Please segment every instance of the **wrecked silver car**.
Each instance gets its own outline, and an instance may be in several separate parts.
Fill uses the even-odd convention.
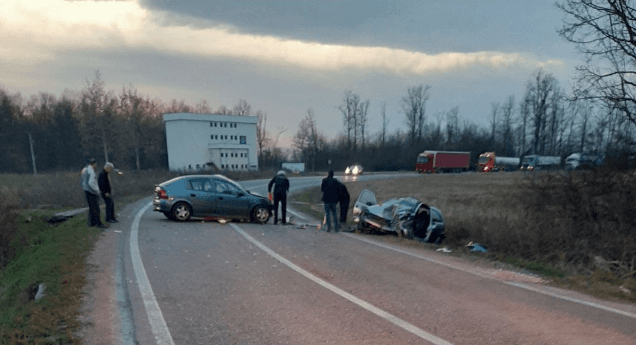
[[[438,243],[443,239],[444,223],[441,211],[434,207],[426,205],[414,198],[410,197],[389,199],[382,204],[378,204],[375,195],[372,191],[365,189],[360,194],[354,205],[353,212],[353,216],[358,225],[358,229],[362,231],[369,230],[378,230],[392,232],[396,232],[399,237],[404,236],[408,238],[419,238],[426,242],[433,243]]]

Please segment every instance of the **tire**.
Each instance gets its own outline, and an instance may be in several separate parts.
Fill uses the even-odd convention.
[[[182,202],[180,202],[173,207],[171,212],[171,216],[177,221],[186,221],[191,218],[192,211],[191,207],[186,203]]]
[[[270,212],[268,208],[258,205],[260,206],[257,206],[252,210],[251,217],[252,222],[260,224],[266,224],[270,217]]]

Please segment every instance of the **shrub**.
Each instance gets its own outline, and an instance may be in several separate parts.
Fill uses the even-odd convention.
[[[0,193],[0,271],[5,267],[8,262],[13,256],[16,250],[9,245],[16,235],[17,231],[16,220],[19,214],[18,198],[16,191],[12,191],[5,186]]]

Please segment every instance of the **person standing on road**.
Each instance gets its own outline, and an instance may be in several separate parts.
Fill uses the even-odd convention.
[[[350,196],[346,187],[343,183],[339,183],[338,194],[338,201],[340,208],[340,220],[339,220],[343,225],[346,224],[347,220],[347,215],[350,202]]]
[[[114,167],[113,163],[107,162],[102,170],[99,175],[98,180],[99,189],[100,189],[102,197],[105,203],[106,214],[105,221],[109,223],[115,223],[119,222],[115,219],[113,195],[111,185],[111,176],[110,174]]]
[[[338,200],[338,191],[340,182],[333,177],[334,171],[330,170],[327,178],[322,179],[321,190],[323,194],[322,199],[324,206],[326,217],[326,222],[327,232],[331,232],[332,228],[332,221],[333,225],[334,232],[339,232],[339,227],[336,209],[336,207]]]
[[[282,224],[285,225],[287,224],[286,211],[287,193],[289,192],[289,182],[286,177],[285,172],[281,170],[271,180],[268,185],[268,193],[272,194],[272,186],[273,188],[274,219],[274,224],[278,224],[278,212],[279,204],[281,205],[282,219]]]
[[[95,171],[96,167],[96,159],[90,159],[89,163],[82,171],[81,178],[81,182],[87,201],[89,209],[88,226],[95,226],[101,228],[107,228],[101,221],[100,218],[99,199],[100,191],[97,179],[97,175]]]

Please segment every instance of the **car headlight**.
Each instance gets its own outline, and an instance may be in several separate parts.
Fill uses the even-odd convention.
[[[351,171],[349,167],[348,166],[345,170],[345,174],[349,174]]]

